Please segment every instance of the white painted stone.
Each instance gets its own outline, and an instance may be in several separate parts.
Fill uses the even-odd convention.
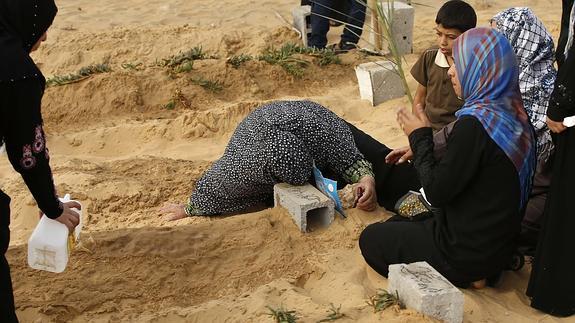
[[[376,0],[381,2],[383,12],[392,22],[392,30],[399,54],[402,55],[413,53],[413,38],[414,16],[415,10],[410,4],[411,1],[395,1],[393,4],[393,13],[389,13],[391,8],[386,0]],[[370,43],[374,44],[378,44],[376,37],[378,37],[375,32],[371,32],[369,38]],[[387,43],[385,39],[383,43]]]
[[[389,292],[394,294],[397,292],[402,303],[407,307],[429,316],[442,320],[448,323],[459,323],[463,321],[464,298],[463,293],[426,262],[417,262],[410,264],[397,264],[389,266],[388,285]]]
[[[300,32],[302,39],[304,48],[308,46],[308,38],[311,33],[311,27],[308,23],[309,18],[311,15],[311,6],[307,5],[297,7],[292,10],[293,22],[294,27]]]
[[[377,61],[377,62],[363,63],[355,68],[359,86],[361,99],[369,100],[372,104],[374,106],[386,101],[404,96],[405,95],[405,91],[403,87],[401,78],[395,68],[396,65],[392,62],[388,61]]]
[[[274,184],[274,203],[275,207],[282,206],[287,209],[296,224],[303,233],[318,227],[325,227],[332,223],[334,219],[334,202],[313,186],[309,184],[299,186],[295,186],[285,183]]]

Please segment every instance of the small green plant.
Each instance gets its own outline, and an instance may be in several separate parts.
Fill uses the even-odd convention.
[[[45,84],[48,86],[60,86],[73,83],[78,82],[87,78],[95,74],[111,72],[111,69],[108,63],[104,63],[102,64],[95,64],[83,67],[76,73],[65,75],[56,75],[47,79]]]
[[[223,90],[223,85],[220,81],[216,80],[212,80],[206,79],[202,77],[195,77],[197,78],[192,78],[191,81],[193,84],[201,86],[203,88],[212,92],[219,92]]]
[[[284,45],[279,49],[271,47],[266,48],[263,52],[258,58],[259,60],[267,62],[268,64],[281,66],[286,72],[296,77],[300,77],[303,76],[304,68],[308,66],[309,62],[305,60],[298,58],[292,57],[292,55],[301,53],[302,51],[301,47],[291,43],[289,43]]]
[[[196,60],[200,60],[214,58],[218,58],[214,55],[209,55],[204,52],[201,46],[194,46],[191,50],[181,53],[172,56],[168,58],[162,59],[162,62],[158,62],[158,66],[174,68],[184,63]]]
[[[310,62],[304,59],[298,57],[294,57],[294,55],[305,55],[315,57],[317,65],[322,66],[333,64],[341,64],[341,60],[332,49],[324,49],[320,50],[311,48],[304,47],[291,43],[286,43],[279,49],[272,47],[267,47],[258,58],[260,61],[264,61],[273,65],[279,65],[287,72],[297,77],[303,76],[305,68],[309,66]]]
[[[318,64],[320,66],[324,66],[332,64],[341,64],[341,61],[339,57],[335,52],[335,51],[327,49],[322,49],[324,50],[319,50],[317,56],[319,57]]]
[[[189,61],[176,67],[174,70],[175,73],[187,73],[193,70],[193,65],[194,61],[192,60],[193,61]]]
[[[164,109],[168,110],[172,110],[175,109],[176,105],[176,103],[173,99],[171,100],[165,105],[164,104]]]
[[[141,66],[144,64],[140,63],[124,63],[120,65],[123,69],[130,70],[134,70],[139,71],[143,69]]]
[[[241,55],[236,55],[229,58],[226,63],[237,69],[238,68],[243,64],[248,61],[250,61],[254,58],[250,55],[244,54],[239,54]]]
[[[335,304],[330,304],[330,309],[326,318],[323,319],[318,321],[318,323],[335,321],[346,316],[344,314],[340,312],[341,306],[340,304],[340,306],[336,308],[334,305]]]
[[[375,296],[374,294],[367,303],[367,304],[373,307],[375,312],[379,312],[384,310],[392,306],[397,305],[403,307],[399,299],[397,291],[395,295],[383,289],[379,289]]]
[[[175,109],[178,104],[179,104],[188,109],[192,108],[191,107],[191,103],[190,102],[182,92],[180,89],[176,89],[169,102],[162,107],[167,110],[171,110]]]
[[[293,323],[297,322],[297,319],[296,312],[292,310],[290,311],[283,309],[284,308],[275,309],[269,306],[267,306],[270,312],[267,316],[271,316],[274,319],[276,323]]]

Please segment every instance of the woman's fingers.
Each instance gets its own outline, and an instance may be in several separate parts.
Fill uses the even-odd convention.
[[[68,211],[72,213],[70,214],[69,215],[69,221],[72,223],[73,227],[77,226],[79,223],[79,217],[75,211],[70,210]]]
[[[79,210],[81,210],[81,204],[75,201],[72,201],[70,202],[63,203],[70,208],[75,208]]]
[[[413,154],[411,149],[409,147],[407,150],[401,157],[398,161],[397,164],[400,164],[410,160],[413,158]]]
[[[405,151],[401,149],[396,149],[392,151],[385,157],[385,162],[389,164],[395,164],[405,153]]]
[[[566,126],[561,122],[555,121],[547,117],[546,121],[547,125],[551,131],[555,133],[559,133],[563,132],[566,128]]]

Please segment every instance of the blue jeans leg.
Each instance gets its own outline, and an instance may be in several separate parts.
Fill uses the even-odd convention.
[[[350,10],[347,19],[347,24],[342,34],[341,38],[342,44],[349,43],[357,44],[362,33],[363,26],[365,21],[366,11],[366,5],[365,0],[347,0],[350,1]],[[361,1],[362,3],[358,2]]]
[[[330,28],[328,19],[323,17],[330,17],[332,12],[329,8],[333,8],[333,0],[312,0],[312,5],[310,22],[312,31],[308,43],[309,47],[321,48],[325,48],[327,41],[327,34]]]

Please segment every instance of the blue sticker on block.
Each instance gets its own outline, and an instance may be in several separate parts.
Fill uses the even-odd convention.
[[[321,172],[318,168],[314,166],[313,171],[316,185],[319,190],[334,201],[335,205],[335,210],[339,212],[345,219],[346,217],[345,213],[343,210],[342,203],[338,196],[337,189],[337,181],[332,180],[327,178],[324,178]]]

